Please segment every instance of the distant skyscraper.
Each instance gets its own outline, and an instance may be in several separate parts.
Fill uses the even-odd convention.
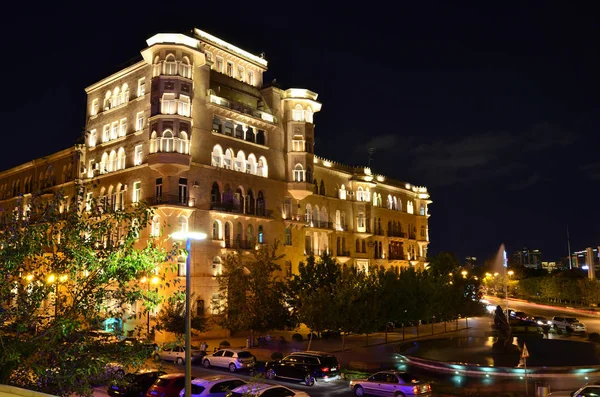
[[[529,250],[527,247],[522,249],[514,252],[513,257],[515,263],[522,266],[526,268],[535,269],[542,269],[541,255],[541,251],[536,249],[534,250]]]

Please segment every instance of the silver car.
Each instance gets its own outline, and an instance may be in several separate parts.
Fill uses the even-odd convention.
[[[228,375],[217,375],[219,376],[214,376],[202,378],[197,378],[191,381],[191,397],[224,397],[235,388],[246,384],[245,381],[236,377]],[[181,397],[185,397],[185,389],[182,389],[179,395]]]
[[[183,364],[185,361],[185,347],[178,345],[166,345],[153,353],[153,357],[155,361],[164,360],[170,361],[174,362],[178,364]],[[191,348],[191,356],[192,362],[196,361],[202,358],[206,354],[198,348],[193,346]]]
[[[230,372],[234,372],[240,369],[253,368],[255,364],[255,358],[249,351],[230,349],[221,349],[210,355],[205,356],[202,361],[203,366],[207,368],[214,366],[218,367],[229,368]]]
[[[280,397],[310,397],[308,394],[302,391],[290,389],[284,386],[261,383],[250,383],[237,388],[227,395],[229,397],[259,397],[263,396]]]
[[[407,396],[414,396],[416,395],[423,396],[431,394],[431,385],[428,383],[422,383],[415,377],[409,373],[397,371],[383,371],[374,374],[365,379],[355,379],[350,382],[350,387],[357,397],[361,397],[365,395],[390,396],[394,397],[402,395]]]

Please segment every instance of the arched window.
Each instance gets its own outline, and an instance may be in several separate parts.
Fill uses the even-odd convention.
[[[254,154],[250,154],[248,157],[248,159],[246,165],[246,172],[255,175],[257,172],[257,163],[256,158]]]
[[[215,145],[213,148],[211,155],[211,165],[215,167],[221,167],[222,165],[223,153],[222,149],[220,145]]]
[[[220,232],[220,225],[219,221],[215,221],[217,220],[213,221],[212,230],[212,239],[215,240],[219,240],[221,239]]]
[[[368,252],[366,250],[366,242],[363,238],[362,243],[362,252],[364,253]]]
[[[165,60],[163,72],[166,75],[176,75],[177,73],[177,66],[175,58],[176,57],[172,54],[168,54]]]
[[[320,218],[322,226],[323,227],[329,228],[328,219],[328,215],[327,210],[325,206],[324,205],[321,209]]]
[[[218,256],[217,256],[213,258],[212,263],[213,270],[215,275],[219,275],[222,274],[222,259]]]
[[[120,148],[117,155],[117,162],[116,169],[118,170],[125,169],[126,163],[126,156],[124,148]]]
[[[342,230],[341,223],[341,214],[339,210],[336,210],[335,215],[335,227],[338,231]]]
[[[173,133],[169,130],[165,130],[163,133],[160,144],[160,148],[161,152],[173,152],[174,148],[174,140]]]
[[[245,213],[248,214],[254,214],[255,212],[255,200],[254,195],[252,190],[250,189],[247,193],[245,197]]]
[[[320,186],[319,189],[319,194],[322,195],[326,195],[325,184],[324,185],[324,180],[321,180]]]
[[[403,210],[402,205],[402,201],[400,200],[399,199],[397,203],[398,209],[397,207],[398,211],[402,211]]]
[[[229,209],[232,207],[233,203],[233,192],[229,184],[224,187],[223,195],[223,199],[222,202],[225,207],[225,208]]]
[[[243,193],[242,188],[238,187],[235,194],[234,193],[233,204],[233,208],[235,212],[238,212],[243,213],[244,196]]]
[[[235,162],[235,170],[241,172],[245,172],[246,170],[246,161],[245,154],[241,149],[237,154]]]
[[[245,140],[251,142],[256,142],[256,135],[253,128],[252,127],[248,127],[245,133]]]
[[[304,180],[304,170],[301,164],[296,164],[294,171],[293,180],[296,182],[303,182]]]
[[[345,200],[346,198],[346,190],[345,185],[342,184],[340,189],[339,192],[339,198]]]
[[[312,208],[310,204],[306,204],[305,211],[305,222],[309,224],[311,224],[313,220],[312,215]]]
[[[223,167],[226,169],[232,169],[233,160],[234,156],[234,153],[232,149],[227,149],[225,153],[225,155],[223,159]]]
[[[129,98],[129,88],[127,83],[124,83],[121,89],[121,97],[120,104],[123,104],[128,102]]]
[[[301,105],[299,104],[297,104],[293,110],[292,113],[292,117],[293,121],[304,121],[304,112]]]
[[[180,69],[179,74],[184,77],[189,78],[191,78],[191,73],[192,75],[190,62],[188,58],[184,56],[180,64]]]
[[[212,183],[211,194],[211,208],[212,210],[213,206],[218,206],[221,202],[221,196],[219,186],[217,182]]]
[[[264,238],[263,227],[261,224],[258,228],[258,242],[259,244],[263,244],[264,242]]]
[[[118,184],[116,190],[116,196],[115,205],[117,210],[121,210],[124,209],[125,205],[125,192],[124,188],[122,184]]]
[[[258,195],[256,201],[256,209],[257,215],[262,216],[266,216],[266,205],[263,192],[259,190]]]
[[[313,222],[316,227],[319,227],[320,225],[320,211],[318,205],[315,205],[314,209],[313,210]]]
[[[106,152],[102,154],[100,165],[100,171],[101,173],[105,173],[108,172],[108,155]]]
[[[307,167],[305,173],[305,178],[306,182],[311,182],[312,180],[312,171],[310,167]]]
[[[310,106],[308,106],[305,112],[305,121],[311,123],[313,123],[313,114],[312,110]]]
[[[356,193],[356,200],[359,201],[364,201],[364,190],[363,188],[359,186]]]
[[[227,222],[225,223],[224,232],[224,238],[226,243],[226,247],[230,247],[232,246],[232,242],[233,234],[232,226],[231,222]]]
[[[115,87],[113,91],[113,96],[111,100],[111,107],[115,107],[120,105],[120,92],[119,87]]]
[[[178,231],[185,232],[189,231],[188,230],[188,221],[187,217],[183,216],[179,216],[178,219]]]
[[[392,209],[397,210],[398,210],[398,206],[397,197],[393,197],[393,204]]]
[[[160,228],[161,230],[160,223],[160,217],[157,215],[155,215],[152,220],[151,229],[151,237],[158,237],[160,234]]]
[[[426,214],[425,209],[425,207],[422,203],[420,206],[419,214],[422,216],[424,216]]]
[[[256,143],[261,145],[265,145],[266,143],[266,139],[265,132],[262,130],[258,130],[258,132],[256,136]]]
[[[393,209],[393,200],[391,195],[388,195],[387,201],[387,205],[388,209]]]
[[[369,188],[367,187],[364,194],[364,199],[363,201],[369,202],[371,199],[371,193]]]
[[[222,123],[220,119],[218,117],[214,116],[213,115],[212,132],[221,133],[222,133]]]
[[[407,201],[407,211],[409,214],[413,214],[414,212],[413,206],[413,202],[411,201]]]
[[[268,166],[266,158],[262,155],[259,159],[257,167],[257,175],[264,177],[268,177]]]
[[[239,139],[244,139],[244,130],[242,125],[241,124],[237,124],[235,128],[235,134],[234,136]]]
[[[159,144],[159,143],[156,130],[155,132],[154,130],[151,135],[150,144],[150,153],[154,153],[158,152]]]
[[[179,137],[177,151],[180,153],[185,154],[189,154],[189,145],[188,134],[184,131],[180,131],[179,133]]]
[[[291,230],[289,227],[285,229],[284,245],[292,245],[292,237]]]
[[[313,185],[313,192],[315,195],[319,193],[318,188],[318,182],[316,178],[315,179]]]
[[[236,246],[241,248],[242,247],[243,233],[243,227],[241,223],[239,221],[236,226],[236,234],[235,236]]]
[[[111,105],[111,102],[112,94],[110,90],[106,92],[104,100],[103,107],[105,111],[110,109]]]
[[[246,240],[249,246],[250,246],[254,244],[254,234],[253,225],[249,224],[247,227],[246,234]]]
[[[94,129],[89,132],[88,142],[88,146],[91,147],[95,147],[97,142],[97,131],[98,130]]]
[[[187,117],[190,117],[191,106],[190,101],[190,97],[185,95],[180,95],[178,100],[177,103],[177,114]]]

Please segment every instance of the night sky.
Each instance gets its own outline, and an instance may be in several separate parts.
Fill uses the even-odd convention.
[[[430,206],[430,252],[453,251],[460,257],[474,255],[483,258],[493,255],[503,241],[509,251],[526,246],[543,250],[543,260],[554,260],[567,255],[566,230],[569,225],[573,250],[600,245],[598,197],[600,176],[599,140],[600,9],[546,2],[433,2],[400,2],[392,7],[375,2],[342,2],[325,6],[317,2],[240,2],[146,1],[122,6],[123,2],[78,2],[73,4],[24,2],[3,11],[1,68],[4,86],[0,109],[4,127],[0,170],[70,147],[80,139],[85,125],[85,87],[121,69],[128,62],[139,59],[146,39],[158,32],[185,32],[197,27],[253,53],[265,53],[270,66],[264,82],[276,79],[282,88],[301,87],[317,92],[324,108],[316,117],[316,154],[350,165],[367,165],[367,147],[375,147],[372,171],[429,188],[434,203]]]

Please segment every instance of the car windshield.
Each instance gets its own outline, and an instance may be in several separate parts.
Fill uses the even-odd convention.
[[[239,358],[251,358],[252,356],[252,354],[250,352],[246,351],[241,351],[243,352],[238,352],[238,354],[237,354]]]
[[[575,318],[566,318],[565,320],[569,323],[575,323],[580,322]]]
[[[406,373],[397,374],[399,375],[397,376],[405,383],[417,383],[419,380],[417,378],[410,374]]]

